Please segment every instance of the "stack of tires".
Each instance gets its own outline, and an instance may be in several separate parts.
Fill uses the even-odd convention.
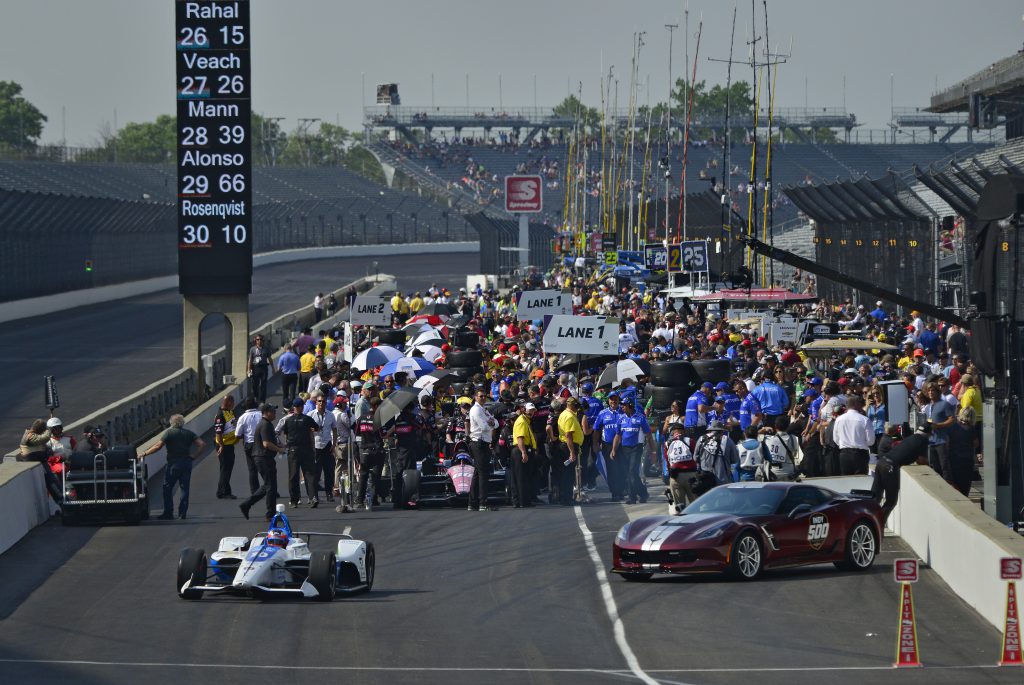
[[[699,378],[700,383],[709,382],[714,385],[720,382],[729,382],[732,372],[732,368],[730,360],[716,359],[693,360],[692,365],[695,372]]]
[[[373,338],[377,340],[379,344],[393,346],[403,345],[406,340],[406,332],[400,329],[384,328],[378,328],[373,330]]]
[[[450,338],[453,349],[447,353],[447,369],[458,376],[464,381],[468,381],[475,375],[482,372],[483,355],[479,349],[479,335],[475,332],[459,330],[452,332]]]
[[[679,400],[685,405],[686,400],[700,387],[702,380],[693,363],[685,360],[667,360],[652,362],[651,367],[651,382],[646,388],[646,395],[652,399],[652,415],[660,417],[665,415],[670,411],[673,401]]]

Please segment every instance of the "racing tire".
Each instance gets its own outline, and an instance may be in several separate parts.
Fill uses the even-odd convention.
[[[402,475],[403,483],[403,498],[407,501],[402,503],[404,507],[407,502],[414,501],[419,495],[420,473],[417,469],[413,468],[404,470]]]
[[[732,372],[730,360],[714,359],[704,359],[691,362],[699,383],[709,382],[714,385],[720,382],[729,382]]]
[[[738,580],[747,581],[754,580],[760,573],[764,566],[763,553],[763,548],[759,540],[753,532],[747,530],[740,533],[735,539],[730,552],[729,575]]]
[[[861,519],[856,522],[847,535],[844,547],[844,560],[835,562],[835,566],[841,570],[858,572],[865,571],[873,565],[878,553],[878,538],[872,526],[865,520]]]
[[[651,384],[655,386],[673,387],[694,385],[700,383],[700,377],[691,362],[683,360],[666,360],[651,363]]]
[[[312,553],[309,564],[308,582],[317,590],[317,596],[313,598],[317,601],[325,602],[334,601],[337,590],[337,573],[336,554],[321,551]]]
[[[406,333],[400,329],[375,329],[374,333],[380,344],[393,346],[394,345],[404,344],[406,340]]]
[[[648,581],[653,577],[653,573],[623,573],[625,574],[620,574],[623,579],[628,582],[644,582]]]
[[[480,337],[478,333],[470,331],[460,331],[454,334],[454,346],[461,348],[469,348],[474,349],[478,347],[480,341]]]
[[[367,542],[367,548],[365,561],[366,577],[366,585],[362,592],[369,592],[372,588],[375,576],[375,550],[372,543]]]
[[[661,410],[670,409],[673,401],[681,401],[684,405],[688,399],[699,387],[695,385],[669,387],[663,386],[648,386],[646,393],[652,400],[652,407],[656,410]]]
[[[447,356],[447,362],[450,367],[468,367],[479,368],[483,359],[481,352],[475,349],[457,349],[449,352]]]
[[[449,367],[448,370],[464,380],[463,386],[475,375],[482,372],[481,371],[480,367]]]
[[[182,589],[186,583],[205,583],[207,574],[207,559],[204,549],[185,548],[180,554],[177,571],[177,584],[176,588],[180,598],[188,600],[198,600],[202,598],[203,590]]]

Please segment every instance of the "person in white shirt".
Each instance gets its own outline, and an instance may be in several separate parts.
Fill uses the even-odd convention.
[[[332,411],[327,408],[327,397],[322,393],[317,392],[314,396],[314,409],[306,413],[317,425],[318,429],[314,436],[315,457],[313,471],[318,482],[322,473],[324,479],[323,483],[327,501],[333,501],[335,465],[335,459],[334,452],[337,439],[336,419]],[[319,492],[319,486],[315,492]]]
[[[250,398],[243,405],[244,412],[236,418],[235,433],[241,438],[249,476],[250,494],[254,493],[260,488],[259,473],[254,461],[252,452],[255,439],[255,431],[263,416],[257,407],[254,399]]]
[[[348,396],[344,394],[338,394],[333,412],[336,433],[335,456],[334,492],[342,502],[336,508],[337,513],[346,513],[350,511],[346,499],[346,492],[344,488],[344,478],[346,474],[351,475],[349,468],[349,458],[354,436],[352,429],[353,420]]]
[[[491,454],[491,444],[493,440],[493,433],[499,423],[486,408],[487,395],[485,391],[477,390],[475,397],[475,402],[469,412],[469,449],[474,461],[474,482],[470,492],[468,510],[476,511],[487,508],[487,486],[492,459]]]
[[[851,395],[847,402],[847,411],[835,419],[833,438],[839,448],[839,462],[841,475],[867,475],[870,456],[870,448],[874,442],[875,437],[872,423],[863,412],[864,401],[861,395]]]

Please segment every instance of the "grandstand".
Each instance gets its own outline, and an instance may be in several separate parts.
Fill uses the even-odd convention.
[[[0,223],[5,229],[5,247],[0,276],[0,300],[9,300],[171,274],[176,270],[174,205],[176,198],[175,168],[170,165],[0,160]],[[391,189],[342,168],[255,167],[254,172],[254,251],[262,252],[299,247],[474,240],[477,235],[460,213],[417,193]],[[59,243],[61,269],[43,270],[38,266],[53,263],[52,244]],[[90,272],[81,267],[88,259],[94,266]]]

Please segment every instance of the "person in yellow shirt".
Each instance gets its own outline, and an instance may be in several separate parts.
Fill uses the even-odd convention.
[[[512,460],[512,479],[514,508],[533,507],[533,499],[532,486],[534,467],[530,462],[531,455],[535,455],[537,444],[531,421],[536,412],[536,406],[531,403],[525,403],[513,425],[512,435],[513,441]]]
[[[974,415],[975,427],[980,426],[982,420],[983,404],[982,394],[972,375],[966,374],[961,377],[960,382],[962,390],[959,400],[959,406],[961,410],[970,406],[974,411]]]
[[[596,311],[600,305],[600,301],[599,296],[597,291],[593,291],[589,299],[585,305],[587,309],[592,311]]]
[[[571,396],[566,403],[566,407],[558,417],[558,431],[560,438],[565,446],[559,445],[558,458],[552,465],[553,479],[558,485],[559,505],[568,506],[573,505],[573,494],[574,484],[578,480],[575,476],[578,470],[579,460],[583,438],[583,430],[578,417],[580,409],[580,404],[577,398]]]
[[[299,389],[304,389],[308,387],[309,381],[314,371],[316,362],[315,347],[309,346],[305,352],[300,358],[300,364]]]
[[[420,292],[416,292],[413,297],[408,306],[411,314],[414,315],[418,313],[420,309],[424,306],[424,303]]]

